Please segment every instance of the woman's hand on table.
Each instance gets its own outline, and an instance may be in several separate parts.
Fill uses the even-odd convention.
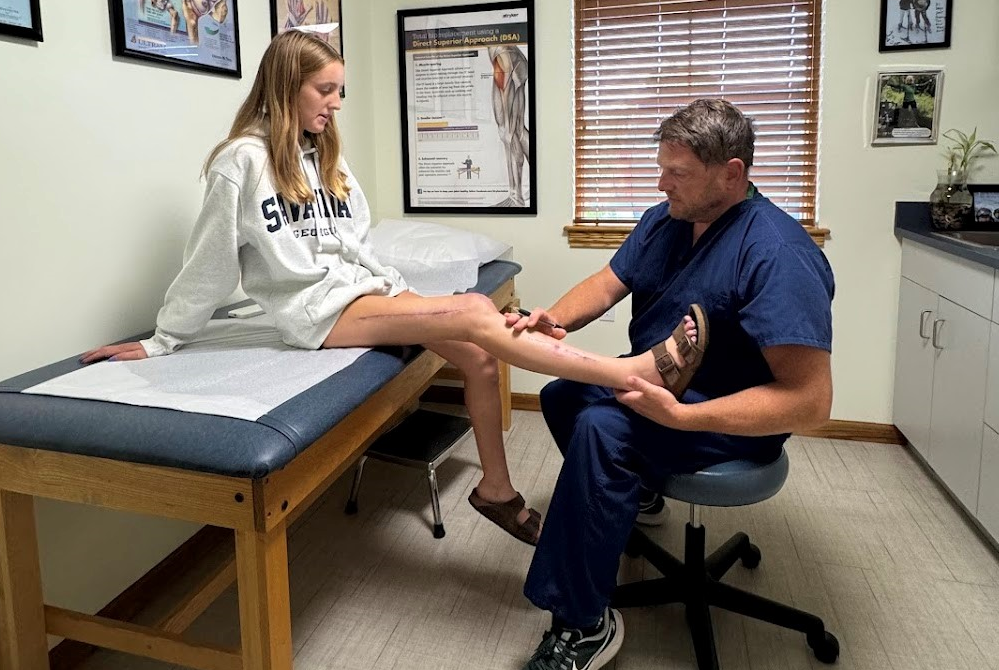
[[[84,353],[79,359],[82,364],[89,364],[103,360],[118,361],[124,361],[139,360],[147,358],[147,354],[142,346],[139,342],[130,342],[121,344],[104,346]]]

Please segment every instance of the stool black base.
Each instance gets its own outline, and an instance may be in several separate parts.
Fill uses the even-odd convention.
[[[611,605],[620,608],[676,603],[683,603],[686,608],[686,618],[692,637],[699,670],[718,670],[719,666],[709,608],[713,606],[805,633],[807,643],[819,661],[830,664],[835,662],[839,654],[839,641],[826,630],[821,619],[811,614],[753,594],[720,582],[721,577],[739,560],[744,567],[752,569],[759,565],[762,555],[745,533],[738,533],[705,559],[705,531],[703,526],[694,527],[689,522],[686,526],[685,559],[684,563],[671,555],[638,529],[633,530],[626,552],[629,556],[644,556],[665,577],[622,585],[616,589]]]

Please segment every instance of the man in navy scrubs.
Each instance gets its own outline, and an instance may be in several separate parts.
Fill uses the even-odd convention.
[[[513,329],[533,328],[560,337],[591,322],[630,293],[632,297],[631,355],[644,352],[665,338],[695,302],[708,312],[708,349],[681,402],[668,391],[636,378],[624,391],[556,379],[541,391],[543,416],[565,458],[525,586],[525,595],[537,606],[552,613],[552,626],[524,670],[595,670],[609,662],[619,650],[625,632],[620,612],[609,608],[620,557],[639,512],[663,508],[659,492],[668,473],[692,472],[715,463],[737,459],[774,460],[790,433],[816,427],[828,420],[832,397],[830,360],[833,277],[828,261],[801,225],[756,190],[749,178],[756,140],[752,122],[731,104],[721,100],[698,100],[664,120],[656,134],[660,172],[658,187],[669,199],[649,209],[607,266],[572,289],[551,308],[534,310],[530,317],[508,317]]]

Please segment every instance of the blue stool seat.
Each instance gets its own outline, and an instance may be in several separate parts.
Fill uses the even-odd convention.
[[[782,487],[788,476],[789,464],[786,452],[782,449],[780,455],[774,460],[768,463],[740,460],[721,463],[690,474],[671,475],[666,480],[664,495],[669,498],[697,505],[725,507],[743,506],[760,502],[774,496]]]
[[[626,552],[629,556],[644,556],[664,577],[617,586],[611,604],[615,607],[632,607],[679,603],[684,605],[699,670],[720,670],[709,608],[720,608],[804,633],[808,645],[818,660],[824,663],[834,663],[839,655],[839,641],[826,630],[823,621],[814,615],[725,584],[720,579],[738,562],[750,570],[759,566],[762,556],[758,547],[751,543],[746,533],[737,533],[709,555],[705,555],[706,533],[698,518],[698,506],[732,507],[758,503],[775,495],[783,486],[788,476],[789,464],[786,452],[782,449],[778,457],[770,462],[739,460],[714,465],[693,473],[673,475],[667,478],[663,493],[667,497],[690,504],[691,520],[685,527],[685,543],[683,561],[672,555],[637,528],[633,530]]]

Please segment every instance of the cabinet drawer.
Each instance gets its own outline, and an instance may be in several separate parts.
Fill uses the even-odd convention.
[[[999,435],[987,426],[984,429],[982,458],[978,505],[976,517],[994,539],[999,540]]]
[[[903,239],[901,275],[933,291],[939,295],[987,319],[991,319],[993,312],[993,296],[995,273],[993,269],[934,249],[907,239]]]

